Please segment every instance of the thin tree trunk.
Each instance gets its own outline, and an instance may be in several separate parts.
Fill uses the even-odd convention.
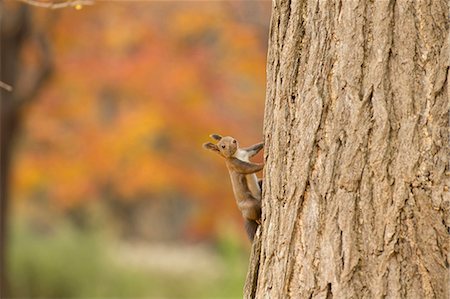
[[[265,126],[265,183],[263,193],[263,222],[260,236],[255,241],[245,291],[246,298],[449,298],[449,260],[450,199],[448,190],[449,50],[449,5],[447,0],[394,1],[334,0],[295,0],[291,1],[274,1],[269,45]]]
[[[18,3],[0,3],[0,51],[1,57],[0,62],[1,68],[0,81],[13,86],[13,91],[0,90],[0,191],[0,298],[8,298],[8,277],[6,253],[8,241],[9,190],[11,161],[15,138],[21,121],[22,107],[34,98],[36,94],[50,74],[51,68],[50,53],[45,35],[30,25],[31,13],[26,5]],[[21,62],[21,51],[27,39],[34,38],[38,46],[34,50],[38,51],[41,55],[40,65],[33,71],[29,70],[29,66],[25,65]]]
[[[12,91],[0,90],[1,98],[0,106],[1,110],[0,126],[0,297],[5,298],[8,296],[6,259],[8,214],[9,180],[10,167],[13,137],[16,131],[18,116],[17,102]],[[25,21],[28,17],[24,7],[18,13],[8,16],[3,4],[0,5],[1,37],[1,81],[13,85],[16,83],[17,74],[20,49],[26,34]]]

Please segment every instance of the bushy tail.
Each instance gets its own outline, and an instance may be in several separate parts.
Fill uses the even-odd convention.
[[[254,221],[246,219],[244,219],[244,223],[247,234],[250,240],[253,241],[255,235],[258,227],[258,224]]]

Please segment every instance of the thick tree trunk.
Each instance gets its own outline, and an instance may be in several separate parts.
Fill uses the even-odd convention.
[[[265,126],[265,183],[263,193],[263,222],[260,236],[255,240],[245,292],[245,297],[268,298],[449,298],[449,249],[450,201],[448,189],[449,51],[449,5],[447,0],[394,1],[336,0],[294,0],[290,1],[274,1],[269,45]]]

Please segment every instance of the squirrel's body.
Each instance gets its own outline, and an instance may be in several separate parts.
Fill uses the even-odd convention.
[[[254,197],[260,200],[261,200],[261,189],[258,183],[258,179],[256,175],[257,174],[251,173],[253,174],[246,175],[248,188],[253,196]],[[251,152],[238,148],[235,153],[234,157],[242,161],[250,163],[250,160],[249,160]]]
[[[231,180],[234,195],[239,209],[244,217],[246,229],[250,239],[253,240],[257,227],[260,222],[261,214],[261,189],[255,173],[263,169],[263,164],[250,163],[249,159],[260,151],[263,147],[263,142],[247,148],[241,149],[235,139],[231,137],[222,137],[214,133],[211,137],[219,141],[217,145],[210,143],[203,144],[205,148],[217,152],[225,159]]]
[[[249,183],[250,183],[249,176],[252,180],[254,176],[257,185],[256,175],[254,173],[250,173],[250,171],[259,171],[264,167],[261,165],[256,167],[249,170],[240,168],[241,167],[235,167],[236,160],[228,159],[227,158],[226,163],[229,173],[231,180],[234,195],[235,195],[236,202],[244,218],[250,220],[259,222],[261,211],[261,197],[260,193],[256,196],[254,196],[250,189]]]

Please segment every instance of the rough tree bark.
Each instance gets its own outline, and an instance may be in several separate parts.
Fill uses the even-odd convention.
[[[274,0],[269,44],[265,124],[265,184],[263,192],[263,222],[260,235],[255,239],[245,291],[246,298],[449,298],[449,249],[450,201],[448,189],[449,49],[449,5],[447,0],[396,1],[338,0]]]

